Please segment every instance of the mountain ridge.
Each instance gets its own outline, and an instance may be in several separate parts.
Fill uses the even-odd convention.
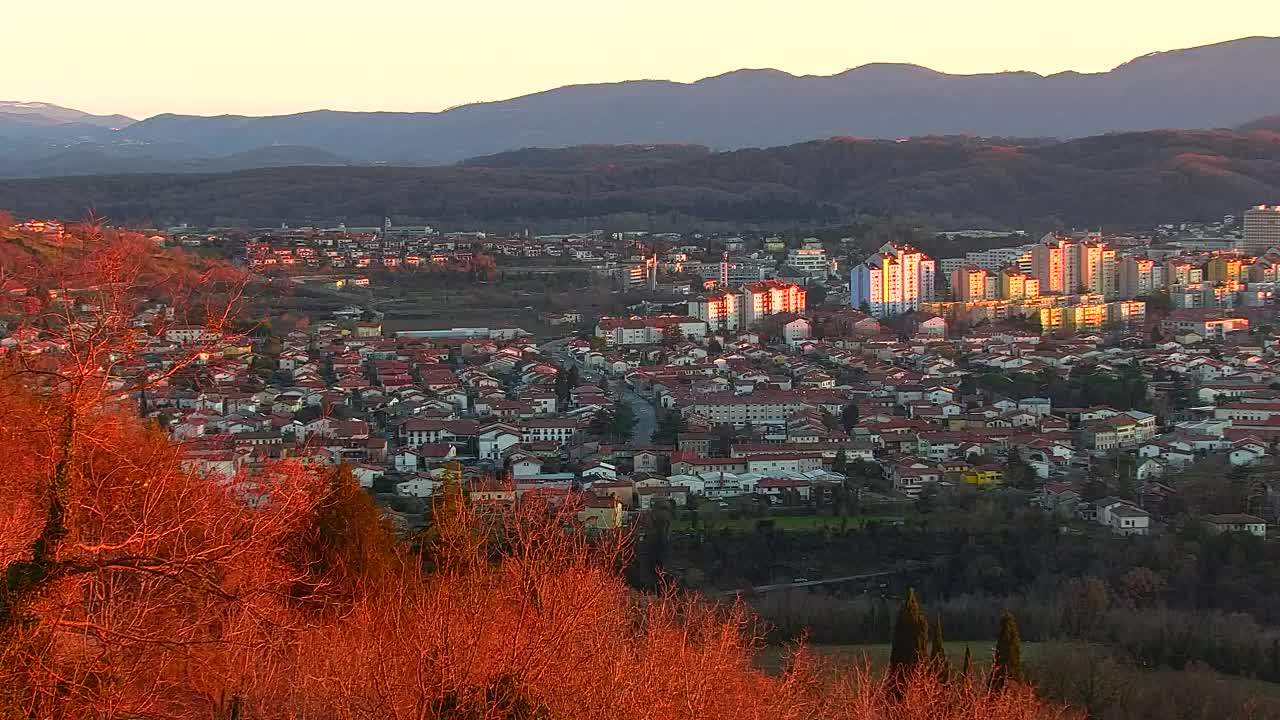
[[[666,227],[701,227],[709,223],[780,228],[850,223],[864,217],[909,218],[948,226],[1049,228],[1094,225],[1149,227],[1158,223],[1210,219],[1280,199],[1280,133],[1266,130],[1163,130],[1100,135],[1071,141],[932,137],[902,141],[841,138],[762,149],[751,148],[714,153],[700,146],[596,146],[515,150],[444,167],[284,167],[211,174],[149,174],[0,181],[0,207],[24,216],[78,218],[90,210],[117,223],[271,226],[280,222],[374,224],[389,216],[400,222],[490,228],[587,228],[657,222]]]
[[[1235,127],[1280,112],[1280,93],[1242,92],[1242,88],[1272,86],[1274,67],[1280,67],[1280,38],[1257,36],[1205,46],[1147,54],[1100,73],[1065,72],[1046,75],[1025,71],[973,74],[950,74],[907,63],[870,63],[833,75],[795,75],[776,69],[739,69],[687,83],[665,80],[640,80],[563,86],[504,100],[467,104],[439,112],[363,112],[324,110],[273,116],[159,114],[113,131],[88,127],[21,128],[27,134],[17,141],[0,116],[0,175],[23,174],[4,170],[87,141],[136,149],[160,144],[189,147],[193,163],[276,145],[310,147],[356,164],[439,165],[526,147],[556,148],[583,145],[702,145],[716,150],[787,145],[822,138],[849,136],[891,139],[935,135],[1071,138],[1163,128]]]

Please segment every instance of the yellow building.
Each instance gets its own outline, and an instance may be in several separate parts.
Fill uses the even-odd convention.
[[[1103,304],[1092,304],[1090,305],[1076,305],[1067,309],[1074,315],[1072,325],[1079,330],[1101,330],[1107,323],[1108,317],[1107,306]]]
[[[1082,304],[1059,307],[1042,307],[1039,311],[1039,318],[1042,331],[1046,333],[1066,329],[1073,329],[1085,331],[1094,331],[1102,329],[1108,322],[1108,304],[1096,303],[1094,304]]]
[[[954,300],[963,303],[969,303],[982,301],[986,299],[986,285],[987,273],[984,269],[971,265],[953,271],[949,279],[952,293]]]
[[[993,487],[1003,485],[1004,481],[1004,472],[1003,468],[997,465],[988,465],[984,466],[975,467],[963,473],[961,477],[964,482],[968,484],[980,487]]]
[[[617,497],[611,495],[604,497],[588,496],[582,508],[577,514],[578,519],[585,527],[600,530],[621,528],[623,524],[622,504]]]
[[[1044,307],[1039,310],[1039,320],[1042,332],[1049,333],[1064,328],[1066,320],[1066,308],[1060,307]]]
[[[1241,280],[1243,263],[1240,258],[1229,256],[1214,257],[1208,264],[1207,269],[1208,281],[1216,283],[1235,283]]]
[[[1035,299],[1040,297],[1040,281],[1037,277],[1028,276],[1025,281],[1025,288],[1024,299]]]
[[[1024,274],[1006,269],[1000,274],[1000,298],[1007,300],[1019,300],[1025,298],[1025,287],[1027,276]]]

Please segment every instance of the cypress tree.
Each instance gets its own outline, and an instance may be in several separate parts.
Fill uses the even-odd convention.
[[[997,642],[991,675],[991,689],[996,690],[1002,689],[1010,682],[1019,683],[1024,682],[1024,678],[1021,658],[1020,637],[1015,617],[1011,611],[1005,609],[1001,616],[999,637]]]
[[[465,576],[477,570],[483,563],[483,541],[477,532],[474,516],[468,504],[460,465],[456,460],[446,465],[440,484],[431,495],[431,504],[426,517],[427,523],[419,535],[417,545],[423,557],[424,565],[428,570],[450,572]]]
[[[312,609],[339,608],[349,605],[362,595],[373,592],[392,576],[397,565],[394,534],[382,513],[354,477],[350,465],[342,464],[331,475],[329,488],[315,515],[286,551],[291,564],[296,568],[297,576],[290,591],[291,599]]]
[[[908,589],[902,603],[894,630],[890,661],[890,676],[894,683],[893,690],[899,697],[904,687],[903,682],[929,655],[929,629],[927,620],[923,616],[913,589]]]
[[[944,681],[950,675],[950,668],[944,644],[942,622],[939,614],[930,628],[931,659],[935,670]]]

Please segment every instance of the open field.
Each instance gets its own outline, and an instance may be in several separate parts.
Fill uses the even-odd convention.
[[[864,664],[875,670],[888,666],[891,648],[890,643],[862,645],[814,645],[809,648],[820,656],[844,666],[860,666]],[[989,665],[995,642],[991,641],[949,641],[944,643],[949,660],[957,668],[961,667],[966,647],[971,652],[975,669],[984,670]],[[757,667],[772,672],[780,670],[786,654],[784,647],[770,646],[761,651],[756,658]],[[1026,664],[1033,665],[1053,643],[1022,642],[1022,656]]]
[[[878,671],[888,665],[891,649],[891,643],[861,645],[811,645],[810,649],[820,657],[845,667],[866,667]],[[1041,666],[1041,661],[1055,653],[1083,647],[1081,643],[1070,641],[1025,642],[1021,645],[1023,662],[1033,680],[1052,670]],[[966,647],[971,651],[975,672],[985,673],[989,666],[995,643],[995,639],[983,641],[949,641],[944,644],[953,669],[961,667]],[[1280,700],[1280,685],[1254,678],[1225,674],[1206,669],[1198,669],[1193,672],[1207,675],[1244,693]],[[1128,668],[1131,680],[1158,685],[1178,682],[1185,672],[1168,669],[1148,669]],[[778,646],[767,646],[756,655],[756,667],[770,673],[779,672],[785,661],[786,649]]]

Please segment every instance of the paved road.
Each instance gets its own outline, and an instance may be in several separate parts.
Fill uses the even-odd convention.
[[[635,414],[637,420],[632,437],[631,444],[639,446],[651,444],[657,418],[655,408],[645,399],[624,388],[622,397],[630,406]]]
[[[637,420],[630,444],[639,446],[652,444],[652,435],[656,431],[657,412],[650,402],[630,391],[623,381],[612,382],[602,378],[601,386],[611,385],[614,392],[620,393],[623,400],[632,408]],[[573,360],[565,347],[573,337],[568,337],[546,342],[539,346],[540,351],[550,357],[561,366],[566,366]],[[583,383],[591,382],[593,377],[584,372],[582,378]]]
[[[927,567],[926,563],[908,562],[898,568],[877,572],[812,581],[805,581],[771,584],[722,592],[726,595],[735,595],[745,593],[760,593],[804,587],[814,587],[887,577],[911,572]]]

